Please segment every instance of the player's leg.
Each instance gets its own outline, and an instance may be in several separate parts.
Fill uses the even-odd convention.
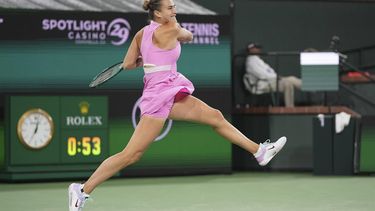
[[[84,188],[85,193],[91,193],[95,187],[104,181],[112,176],[120,170],[138,161],[141,157],[147,148],[159,134],[163,127],[166,119],[152,117],[143,115],[132,136],[129,142],[124,150],[106,159],[98,168],[86,182]]]
[[[233,143],[237,145],[254,154],[258,149],[258,145],[246,137],[226,120],[220,111],[209,106],[205,103],[197,98],[193,96],[188,96],[183,99],[175,103],[172,108],[169,118],[176,120],[192,121],[209,125],[218,133]]]
[[[141,119],[134,132],[129,142],[124,150],[108,158],[104,161],[101,164],[91,176],[85,183],[84,185],[80,184],[74,183],[69,186],[69,211],[80,211],[84,205],[91,192],[100,184],[112,176],[120,170],[134,163],[139,160],[147,148],[159,134],[163,127],[165,119],[149,117],[144,115]]]
[[[285,137],[280,138],[279,140],[274,143],[267,142],[259,145],[249,139],[225,119],[220,111],[209,106],[205,103],[197,98],[193,96],[188,96],[183,99],[175,103],[172,108],[169,118],[176,120],[180,120],[196,122],[205,124],[209,125],[219,134],[228,140],[232,143],[237,145],[241,147],[254,155],[257,159],[260,165],[266,165],[273,157],[282,148],[286,141]]]

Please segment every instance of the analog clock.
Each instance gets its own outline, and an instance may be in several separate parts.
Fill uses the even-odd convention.
[[[47,112],[41,109],[37,108],[38,109],[31,109],[25,112],[20,118],[18,122],[17,128],[17,132],[20,142],[30,149],[41,149],[47,146],[50,142],[52,138],[54,131],[54,126],[52,118]]]

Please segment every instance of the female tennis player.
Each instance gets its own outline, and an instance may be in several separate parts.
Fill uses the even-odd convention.
[[[143,7],[149,14],[151,23],[136,33],[124,59],[123,66],[126,71],[140,66],[144,67],[144,88],[140,103],[141,117],[138,125],[124,150],[106,159],[84,184],[73,183],[69,187],[69,207],[71,211],[82,210],[86,200],[91,192],[100,184],[122,169],[138,161],[151,143],[160,133],[167,118],[175,120],[181,120],[197,122],[209,125],[218,133],[232,143],[241,147],[254,155],[260,166],[264,166],[280,151],[286,142],[286,137],[281,137],[275,143],[266,142],[259,145],[250,140],[227,121],[219,110],[215,109],[193,96],[194,86],[190,81],[177,71],[176,63],[180,55],[181,47],[179,42],[187,42],[193,39],[192,33],[179,25],[176,19],[176,7],[173,0],[145,0]]]

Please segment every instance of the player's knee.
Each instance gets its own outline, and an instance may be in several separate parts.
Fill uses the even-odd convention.
[[[213,109],[212,112],[212,119],[215,127],[221,124],[224,119],[225,121],[225,119],[221,111],[217,109]]]
[[[133,164],[139,161],[141,158],[143,154],[143,151],[137,151],[139,152],[134,153],[130,161],[130,164]]]
[[[130,152],[125,150],[120,153],[121,159],[123,162],[124,167],[125,167],[132,164],[137,163],[135,162],[139,161],[143,154],[143,151]]]

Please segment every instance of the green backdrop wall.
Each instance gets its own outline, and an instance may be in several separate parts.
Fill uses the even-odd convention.
[[[131,37],[147,23],[147,14],[137,14],[80,12],[9,10],[3,10],[4,23],[0,27],[0,63],[2,67],[0,71],[0,109],[3,113],[6,107],[5,96],[20,95],[36,96],[65,95],[79,96],[84,95],[101,95],[108,96],[109,104],[109,121],[110,155],[119,152],[126,145],[134,130],[131,121],[131,114],[134,103],[141,96],[143,71],[139,69],[122,73],[99,89],[88,89],[88,83],[97,73],[107,66],[122,60],[130,42]],[[223,110],[225,115],[229,115],[230,107],[230,24],[228,16],[194,16],[182,15],[177,18],[193,30],[198,43],[183,44],[182,51],[178,65],[178,70],[190,79],[194,84],[196,88],[194,95],[200,98],[212,106]],[[189,123],[175,122],[166,138],[154,144],[139,163],[123,174],[138,173],[152,168],[151,174],[171,172],[172,168],[175,172],[204,171],[228,172],[231,168],[231,148],[229,143],[219,136],[207,126]],[[84,34],[80,20],[90,25],[91,21],[107,21],[108,30],[99,31],[109,36],[110,28],[109,23],[113,22],[121,18],[120,26],[129,30],[129,40],[116,47],[110,43],[119,37],[108,37],[104,40],[95,40],[91,43],[83,44],[67,39],[67,33]],[[61,30],[41,30],[45,19],[52,20],[57,20]],[[0,127],[0,165],[5,152],[1,145],[7,140],[4,134],[4,127]],[[77,20],[71,30],[66,29],[66,25],[73,21]],[[0,121],[0,126],[9,123]],[[96,33],[95,29],[86,33]],[[128,26],[124,20],[129,21]],[[19,23],[24,23],[21,28]],[[1,114],[0,119],[5,115]]]
[[[96,13],[92,12],[80,13],[76,12],[26,11],[4,11],[3,22],[0,26],[0,43],[2,47],[0,54],[1,73],[0,84],[0,92],[33,89],[88,89],[87,84],[96,74],[109,65],[123,60],[127,49],[135,33],[147,24],[147,15],[143,13]],[[229,35],[230,29],[228,16],[194,16],[182,15],[177,17],[183,27],[187,27],[194,33],[194,42],[182,45],[182,52],[177,69],[189,78],[199,87],[230,87],[230,39]],[[125,74],[121,74],[103,88],[129,88],[142,89],[143,71],[130,71]],[[98,34],[104,38],[89,38]],[[19,23],[23,23],[26,27],[20,27]],[[110,44],[115,41],[120,44]]]

